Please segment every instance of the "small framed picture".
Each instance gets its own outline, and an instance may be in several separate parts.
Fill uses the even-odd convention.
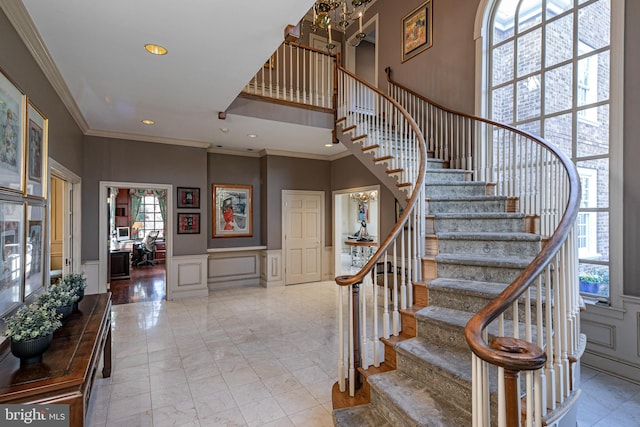
[[[402,63],[417,55],[432,46],[432,5],[431,0],[427,0],[405,16],[402,20]]]
[[[177,234],[200,234],[200,213],[178,213],[178,227]]]
[[[177,187],[177,208],[200,208],[200,188],[181,187]]]
[[[47,165],[46,160],[48,156],[47,149],[48,119],[29,101],[27,117],[28,121],[26,152],[26,179],[26,195],[45,198],[46,194],[46,179],[43,179],[43,174],[46,175],[46,171]]]

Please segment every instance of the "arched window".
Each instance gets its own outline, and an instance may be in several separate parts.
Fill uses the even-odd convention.
[[[494,0],[486,33],[488,38],[487,109],[489,118],[512,125],[544,138],[557,146],[574,161],[580,174],[583,194],[578,221],[578,240],[581,277],[598,278],[599,287],[582,288],[583,292],[609,297],[610,198],[609,198],[611,82],[611,0]]]

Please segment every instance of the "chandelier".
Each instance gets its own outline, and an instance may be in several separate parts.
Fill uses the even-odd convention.
[[[363,31],[362,26],[362,19],[367,6],[372,0],[316,0],[313,9],[312,31],[323,30],[327,31],[328,37],[327,49],[330,51],[336,46],[332,41],[331,31],[334,29],[344,32],[350,24],[357,20],[359,23],[359,30],[356,35],[358,43],[367,36]]]

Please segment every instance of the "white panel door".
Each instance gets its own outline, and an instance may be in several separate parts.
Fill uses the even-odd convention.
[[[285,252],[285,285],[320,281],[322,276],[321,262],[322,258],[324,209],[324,192],[285,191],[283,193],[283,224],[284,240],[283,245]]]

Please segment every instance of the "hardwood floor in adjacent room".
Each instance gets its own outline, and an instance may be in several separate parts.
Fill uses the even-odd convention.
[[[133,267],[131,267],[131,278],[127,280],[112,280],[110,286],[110,290],[112,293],[112,302],[114,305],[140,302],[157,301],[165,300],[166,295],[166,269],[164,264],[158,264]]]

